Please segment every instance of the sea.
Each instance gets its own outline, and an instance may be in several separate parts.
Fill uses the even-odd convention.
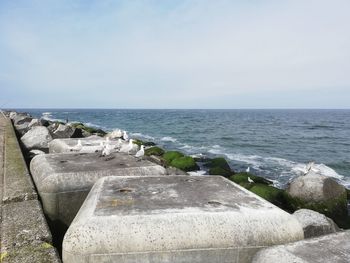
[[[234,171],[245,171],[248,167],[252,173],[264,177],[273,181],[275,186],[282,188],[293,178],[303,173],[308,162],[313,161],[319,172],[327,176],[333,177],[345,186],[350,187],[350,110],[227,110],[198,109],[192,110],[176,109],[48,109],[19,109],[37,117],[43,117],[48,119],[75,122],[81,122],[89,126],[100,128],[109,131],[116,129],[126,130],[131,137],[154,142],[168,150],[178,150],[192,156],[203,157],[225,157]]]

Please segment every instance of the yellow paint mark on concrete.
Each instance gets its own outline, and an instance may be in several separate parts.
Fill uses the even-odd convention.
[[[4,251],[6,252],[1,252],[0,255],[0,262],[2,262],[4,258],[6,258],[8,256],[8,252]]]

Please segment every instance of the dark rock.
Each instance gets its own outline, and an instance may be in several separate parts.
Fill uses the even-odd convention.
[[[163,159],[169,164],[175,159],[179,158],[184,156],[184,154],[180,152],[176,151],[170,151],[166,152],[163,156]]]
[[[296,211],[293,215],[295,216],[302,226],[304,231],[304,234],[305,238],[317,237],[318,236],[334,233],[338,231],[339,231],[339,229],[332,219],[329,218],[324,215],[314,211],[307,209],[301,209]]]
[[[75,131],[75,129],[68,125],[60,124],[59,125],[56,130],[52,132],[52,134],[53,138],[71,138]]]
[[[145,150],[145,155],[149,156],[152,155],[161,156],[163,155],[165,151],[162,149],[158,147],[154,146]]]
[[[210,162],[205,166],[209,167],[209,174],[212,175],[221,175],[225,177],[228,177],[235,173],[232,171],[228,163],[225,158],[221,157],[219,157],[217,158],[211,159]]]

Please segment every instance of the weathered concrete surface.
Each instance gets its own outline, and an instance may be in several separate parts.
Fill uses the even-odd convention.
[[[36,199],[37,195],[21,151],[12,125],[9,120],[5,120],[4,150],[5,153],[4,158],[4,183],[3,187],[4,189],[3,198],[3,202],[7,202],[16,201]]]
[[[0,114],[0,197],[1,202],[0,209],[0,261],[12,263],[47,262],[60,262],[56,249],[51,245],[52,239],[44,217],[43,213],[32,184],[11,123]],[[35,199],[27,201],[29,199]]]
[[[306,209],[300,209],[293,213],[293,216],[299,221],[303,228],[305,238],[315,237],[328,234],[334,233],[338,231],[339,231],[339,229],[332,219],[329,218],[324,215],[312,210]]]
[[[100,178],[113,175],[118,176],[133,176],[166,175],[166,169],[149,161],[138,161],[135,157],[120,153],[114,153],[106,157],[101,157],[100,153],[67,153],[63,154],[53,154],[39,155],[33,158],[30,165],[31,172],[43,204],[44,211],[51,220],[59,220],[68,226],[73,219],[94,183]]]
[[[268,248],[261,251],[254,257],[253,263],[269,263],[273,262],[290,263],[323,263],[327,262],[331,263],[346,263],[350,262],[350,231],[346,231],[344,232],[340,232],[333,234],[320,237],[297,242],[285,245]]]
[[[205,176],[201,177],[179,176],[167,177],[105,177],[99,180],[95,185],[66,233],[63,244],[63,259],[65,263],[96,262],[238,262],[250,262],[257,250],[266,246],[285,243],[302,239],[303,233],[301,226],[294,217],[239,186],[220,176]]]
[[[59,262],[57,252],[52,246],[52,238],[47,225],[38,200],[29,200],[31,201],[26,201],[7,204],[3,206],[2,230],[1,235],[1,254],[6,256],[2,262]]]

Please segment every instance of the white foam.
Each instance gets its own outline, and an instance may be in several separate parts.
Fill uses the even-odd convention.
[[[178,140],[174,138],[169,136],[165,136],[167,137],[163,137],[162,136],[161,141],[173,142],[176,142]]]
[[[147,135],[137,132],[138,133],[130,133],[131,136],[136,137],[144,138],[150,140],[155,140],[155,138],[151,136]]]

